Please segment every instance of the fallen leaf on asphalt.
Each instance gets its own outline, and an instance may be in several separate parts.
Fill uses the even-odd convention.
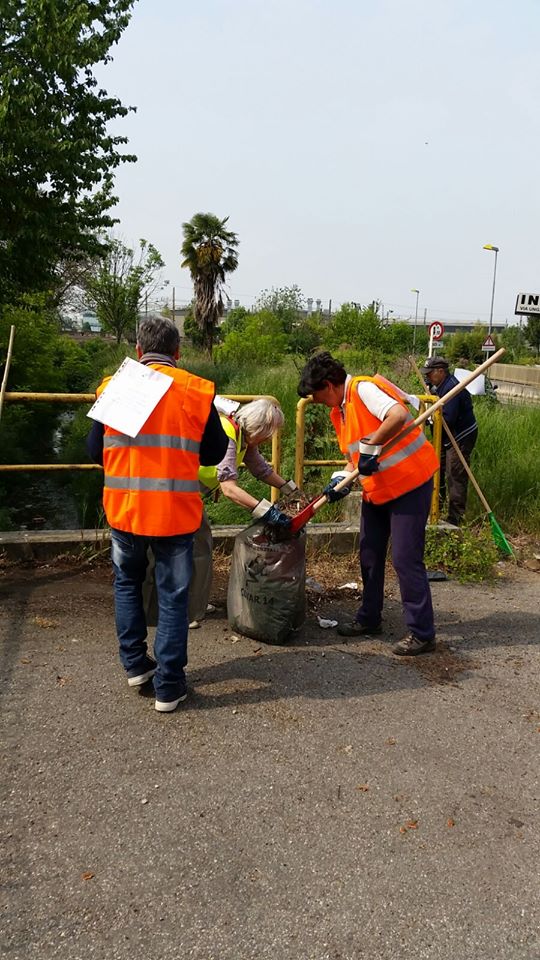
[[[94,874],[95,873],[88,871],[81,873],[81,879],[86,880],[84,881],[94,878]]]
[[[56,621],[39,616],[35,616],[32,621],[37,625],[42,628],[55,628],[59,623]]]
[[[447,821],[447,825],[450,829],[451,828],[455,826],[455,821],[451,818],[450,817]]]
[[[29,664],[32,662],[30,658],[27,658],[25,657],[20,659],[20,663],[25,664]]]
[[[418,827],[418,820],[408,820],[406,824],[406,828],[409,829],[417,829]]]
[[[399,829],[400,833],[404,834],[407,833],[407,828],[403,826],[402,825]]]
[[[70,682],[70,678],[57,675],[56,680],[56,682],[57,686],[63,686]]]
[[[395,745],[397,742],[396,738],[390,737],[385,740],[385,744],[388,745]]]
[[[361,785],[357,785],[356,789],[363,792],[367,792],[369,789],[369,788],[368,784],[359,784]]]

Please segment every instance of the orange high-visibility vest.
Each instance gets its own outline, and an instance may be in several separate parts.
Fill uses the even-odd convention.
[[[420,486],[432,477],[440,466],[434,449],[424,435],[420,427],[416,427],[402,440],[395,444],[387,454],[382,453],[379,457],[379,470],[370,476],[361,478],[363,497],[374,504],[382,504],[398,497]],[[406,405],[397,388],[387,380],[375,377],[360,376],[352,378],[346,391],[343,420],[341,408],[333,408],[330,415],[336,431],[341,451],[354,465],[358,466],[360,441],[375,431],[382,422],[370,412],[358,395],[357,386],[359,382],[371,382],[406,409]],[[413,420],[407,409],[408,418],[403,427]]]
[[[143,536],[169,536],[191,533],[199,529],[202,518],[202,505],[198,477],[200,443],[209,415],[215,392],[214,384],[180,369],[153,362],[149,367],[173,378],[173,384],[159,402],[137,436],[132,438],[105,425],[103,454],[104,482],[103,504],[108,523],[113,528]],[[101,393],[110,378],[106,378],[96,392]]]

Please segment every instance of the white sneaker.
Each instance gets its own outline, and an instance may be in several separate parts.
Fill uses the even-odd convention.
[[[145,683],[153,677],[156,671],[156,667],[154,666],[148,669],[144,672],[135,676],[128,676],[128,685],[131,687],[136,687],[144,685]]]
[[[186,692],[178,698],[172,701],[163,701],[155,700],[155,710],[159,712],[172,712],[176,709],[179,704],[187,699],[187,692]]]

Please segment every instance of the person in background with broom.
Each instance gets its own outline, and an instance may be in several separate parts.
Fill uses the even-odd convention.
[[[432,600],[424,562],[425,528],[429,513],[433,487],[433,476],[439,467],[437,455],[419,427],[414,428],[385,455],[383,445],[399,434],[412,419],[401,391],[384,378],[348,375],[343,365],[325,351],[309,360],[302,372],[298,393],[330,408],[332,420],[342,452],[348,461],[345,471],[359,468],[363,494],[360,533],[360,562],[363,585],[362,603],[353,622],[339,624],[337,632],[342,636],[369,636],[381,633],[386,557],[390,536],[392,541],[392,560],[399,582],[405,622],[409,630],[408,635],[393,645],[392,652],[400,656],[412,656],[433,651],[436,645]],[[329,502],[335,502],[349,493],[350,485],[337,492],[333,489],[345,475],[343,469],[332,478],[324,491]]]
[[[452,445],[448,435],[444,432],[442,440],[440,471],[440,497],[443,501],[446,486],[448,501],[448,514],[445,521],[455,526],[459,526],[463,520],[466,507],[468,487],[468,476],[464,466]],[[470,393],[466,388],[443,407],[443,417],[465,459],[466,463],[470,464],[471,455],[477,440],[478,429]],[[457,378],[449,373],[449,362],[441,356],[434,356],[427,359],[421,373],[432,393],[439,397],[446,395],[458,382]]]

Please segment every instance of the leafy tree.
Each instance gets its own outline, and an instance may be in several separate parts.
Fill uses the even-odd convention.
[[[246,320],[250,315],[248,310],[241,305],[230,310],[220,327],[221,338],[225,339],[228,334],[234,331],[238,331],[244,328]]]
[[[254,308],[258,311],[268,311],[274,314],[279,320],[285,333],[290,334],[296,324],[302,321],[305,302],[304,297],[298,285],[293,285],[261,291]]]
[[[289,337],[289,350],[294,353],[302,356],[307,357],[322,344],[325,332],[325,327],[321,321],[321,317],[319,313],[315,313],[308,316],[299,321],[293,328]]]
[[[409,324],[404,322],[397,321],[388,324],[384,327],[383,336],[383,341],[386,349],[389,354],[406,356],[412,352],[413,336],[413,327]]]
[[[540,352],[540,316],[536,315],[532,315],[527,317],[527,323],[524,329],[524,336],[529,344],[539,357]]]
[[[487,328],[479,323],[475,325],[473,330],[468,332],[459,332],[449,335],[445,340],[445,356],[455,363],[459,358],[465,358],[474,364],[480,363],[485,357],[482,351],[482,345],[487,335]],[[497,336],[492,334],[494,341],[497,346]]]
[[[508,326],[500,335],[501,344],[506,349],[506,355],[502,359],[508,362],[519,362],[520,358],[529,352],[525,343],[522,330],[517,326]]]
[[[139,250],[137,254],[118,239],[112,239],[109,243],[106,255],[89,270],[84,282],[84,293],[86,302],[94,308],[103,330],[114,335],[118,344],[125,337],[133,338],[137,325],[140,307],[143,301],[153,294],[159,283],[159,273],[163,267],[164,263],[157,249],[150,243],[143,239],[139,240]]]
[[[346,343],[359,349],[368,347],[375,348],[382,346],[383,328],[377,305],[374,303],[366,307],[361,308],[346,302],[333,316],[332,321],[326,330],[324,338],[325,345],[330,349],[336,349],[342,344]]]
[[[108,134],[107,123],[127,114],[130,110],[98,86],[91,67],[110,60],[109,49],[117,42],[128,23],[134,0],[53,0],[2,0],[0,23],[0,282],[3,303],[16,300],[21,292],[52,290],[57,284],[57,266],[62,260],[77,261],[80,257],[101,255],[104,246],[99,232],[115,223],[108,212],[117,200],[112,194],[113,170],[122,162],[137,159],[118,150],[127,138]]]
[[[280,320],[271,312],[263,310],[253,314],[249,314],[241,330],[234,330],[227,335],[222,345],[216,349],[216,357],[219,362],[233,362],[239,365],[256,364],[261,365],[265,364],[269,365],[279,363],[287,351],[287,335],[283,332]]]
[[[184,319],[183,328],[184,332],[184,336],[190,340],[194,347],[204,347],[203,335],[203,331],[195,319],[192,306],[190,307]]]
[[[182,225],[184,239],[181,248],[182,259],[181,266],[190,270],[194,288],[194,316],[202,331],[204,345],[211,357],[219,320],[223,313],[223,290],[227,274],[234,272],[238,265],[237,247],[239,242],[236,234],[227,229],[228,216],[222,220],[210,213],[198,213]]]

